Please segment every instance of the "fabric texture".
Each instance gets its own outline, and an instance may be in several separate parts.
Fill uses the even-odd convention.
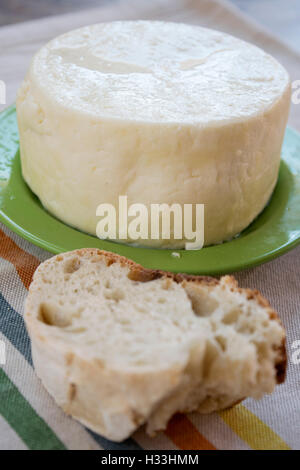
[[[287,330],[287,345],[289,364],[287,379],[273,394],[259,401],[249,399],[230,410],[205,416],[194,413],[187,416],[177,415],[172,418],[166,430],[154,438],[149,438],[142,428],[124,443],[113,443],[90,431],[63,413],[44,389],[33,370],[29,339],[23,321],[23,304],[34,271],[40,262],[48,258],[51,254],[34,246],[16,235],[1,224],[0,229],[0,344],[6,344],[6,363],[0,366],[0,449],[150,449],[158,450],[177,449],[187,450],[218,449],[300,449],[300,364],[292,364],[293,342],[300,339],[300,247],[273,261],[259,267],[235,274],[242,287],[258,288],[277,310]],[[300,56],[276,39],[224,1],[206,0],[157,0],[149,2],[145,0],[125,0],[110,2],[105,6],[97,9],[0,28],[0,79],[7,83],[7,104],[11,104],[15,98],[16,90],[25,73],[32,55],[44,43],[58,34],[85,24],[118,19],[160,19],[193,23],[225,31],[254,43],[271,53],[288,69],[293,80],[300,79]],[[300,105],[292,105],[289,124],[300,130]]]

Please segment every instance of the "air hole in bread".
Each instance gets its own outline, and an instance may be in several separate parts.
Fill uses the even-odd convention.
[[[89,261],[93,264],[98,263],[101,261],[102,257],[98,255],[99,256],[95,255],[95,257]]]
[[[216,336],[215,339],[220,346],[223,352],[225,352],[227,348],[227,339],[223,336]]]
[[[203,364],[203,378],[207,378],[211,370],[211,367],[216,358],[219,354],[219,352],[216,345],[212,342],[208,340],[207,344],[202,364]]]
[[[121,289],[113,289],[115,290],[104,291],[104,294],[103,294],[106,299],[114,300],[117,302],[125,298],[125,294],[124,293]]]
[[[78,328],[74,328],[70,330],[67,330],[72,333],[83,333],[87,331],[88,330],[84,327],[76,327]]]
[[[206,292],[198,286],[192,285],[190,284],[185,287],[185,290],[189,299],[190,299],[192,308],[196,316],[206,317],[210,316],[213,312],[215,312],[219,305],[218,301],[209,294],[211,293]]]
[[[165,279],[164,280],[164,281],[162,285],[162,288],[165,290],[169,290],[172,286],[173,283],[172,280],[173,279],[167,278]]]
[[[79,258],[75,257],[66,260],[64,264],[64,273],[69,274],[71,274],[75,272],[80,268],[80,263],[81,265]]]
[[[116,262],[115,261],[114,259],[113,259],[106,259],[106,264],[108,267]]]
[[[127,275],[128,278],[133,281],[144,282],[144,283],[147,282],[151,281],[160,276],[156,275],[156,277],[151,271],[132,269],[131,268]]]
[[[47,325],[52,326],[62,327],[63,328],[71,325],[72,321],[72,318],[67,316],[65,311],[61,311],[57,305],[45,302],[40,305],[39,312],[39,320]]]
[[[141,313],[147,313],[147,308],[140,305],[135,305],[136,310]]]
[[[231,324],[236,323],[240,314],[240,310],[234,309],[224,315],[223,319],[223,323],[226,324],[230,325]]]
[[[42,275],[43,282],[46,284],[52,284],[52,283],[51,279],[47,278],[49,277],[43,276]]]

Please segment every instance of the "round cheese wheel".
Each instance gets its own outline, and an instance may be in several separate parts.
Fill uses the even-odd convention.
[[[151,21],[129,21],[98,24],[72,31],[55,39],[40,49],[33,59],[27,75],[18,93],[17,104],[22,170],[25,180],[47,210],[63,221],[85,232],[95,234],[99,217],[95,216],[98,205],[104,203],[112,204],[118,212],[120,194],[128,196],[128,204],[141,203],[150,209],[150,204],[205,204],[205,245],[219,243],[236,235],[249,225],[268,203],[277,180],[281,150],[290,102],[290,84],[287,72],[276,60],[255,46],[223,33],[190,25]],[[174,239],[172,232],[167,240],[161,232],[158,240],[143,240],[140,244],[176,248],[185,247],[186,238]],[[118,225],[117,234],[125,228]]]

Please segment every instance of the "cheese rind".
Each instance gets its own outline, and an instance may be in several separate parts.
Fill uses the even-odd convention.
[[[281,147],[289,109],[290,87],[288,73],[275,59],[256,47],[223,33],[188,25],[158,22],[136,21],[94,25],[70,32],[53,40],[37,53],[18,94],[17,106],[23,177],[46,208],[64,222],[95,235],[97,226],[96,207],[102,203],[112,203],[117,209],[119,195],[128,195],[128,204],[197,203],[205,204],[205,244],[219,243],[239,233],[258,215],[268,202],[277,180]],[[142,241],[153,246],[183,247],[186,240],[160,240]]]

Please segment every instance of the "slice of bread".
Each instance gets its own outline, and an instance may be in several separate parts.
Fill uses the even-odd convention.
[[[25,320],[32,342],[32,353],[36,372],[49,392],[66,412],[93,430],[112,440],[120,441],[126,438],[142,424],[147,423],[147,431],[151,434],[166,427],[168,421],[174,413],[197,410],[204,414],[229,407],[247,397],[260,398],[284,380],[286,366],[285,333],[277,316],[268,303],[258,292],[239,288],[233,277],[227,276],[218,279],[147,270],[124,257],[94,249],[82,249],[53,257],[40,265],[34,276],[25,305]]]

